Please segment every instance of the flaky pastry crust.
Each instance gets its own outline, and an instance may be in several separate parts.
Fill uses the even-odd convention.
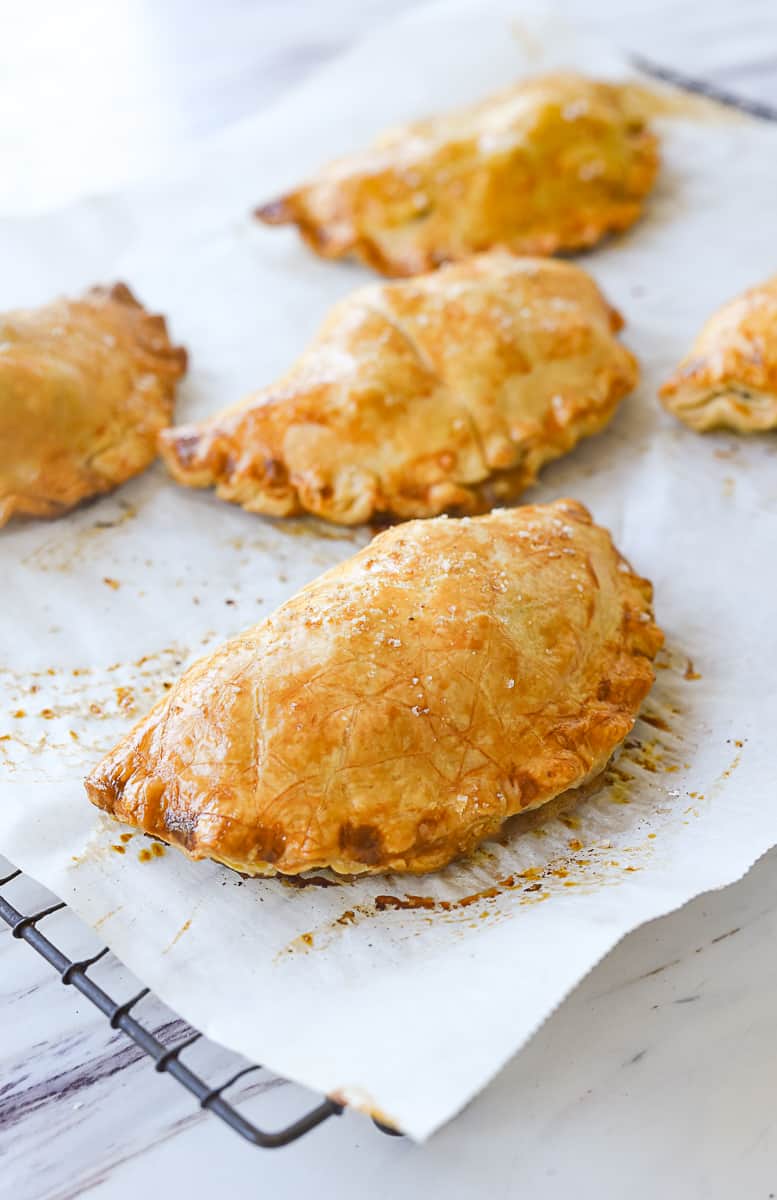
[[[207,856],[249,874],[296,873],[325,866],[346,874],[436,870],[498,831],[509,816],[541,805],[597,776],[631,727],[653,679],[652,659],[663,641],[651,611],[651,586],[634,572],[579,502],[563,500],[548,505],[496,511],[484,517],[411,522],[382,533],[361,552],[311,583],[264,621],[193,665],[155,708],[95,767],[85,787],[97,806],[199,858]]]
[[[256,211],[258,218],[269,225],[295,224],[303,238],[319,255],[330,259],[352,254],[386,275],[412,275],[499,245],[524,254],[543,255],[590,246],[609,231],[626,229],[639,217],[643,199],[652,186],[658,167],[657,138],[647,127],[635,90],[568,73],[535,78],[492,96],[472,107],[424,120],[388,132],[369,149],[332,162],[307,184]]]
[[[704,325],[690,352],[660,391],[662,402],[667,409],[692,429],[702,432],[718,429],[729,429],[743,434],[777,429],[777,280],[776,276],[747,291],[719,309]]]
[[[146,468],[156,456],[156,434],[171,420],[175,385],[187,366],[185,351],[170,344],[164,319],[147,312],[123,283],[110,288],[96,287],[77,300],[61,299],[39,309],[10,312],[0,316],[0,525],[16,514],[53,518],[89,497],[108,491]]]
[[[219,496],[254,512],[284,517],[306,511],[339,524],[359,524],[382,512],[403,518],[481,511],[518,494],[534,481],[541,466],[603,427],[639,377],[635,358],[613,336],[623,323],[588,275],[571,264],[495,251],[411,280],[368,286],[348,296],[333,308],[316,338],[282,379],[203,423],[166,430],[160,438],[161,454],[175,479],[192,487],[215,487]]]

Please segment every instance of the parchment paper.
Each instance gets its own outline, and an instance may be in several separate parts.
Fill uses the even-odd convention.
[[[655,389],[713,306],[777,269],[777,131],[697,103],[678,102],[660,124],[665,166],[643,222],[583,260],[628,320],[625,338],[644,364],[643,383],[606,432],[546,471],[528,500],[574,495],[586,503],[656,589],[657,617],[669,635],[653,694],[602,789],[569,812],[551,808],[462,864],[427,879],[386,878],[301,889],[277,880],[246,881],[212,863],[191,863],[98,815],[83,796],[82,775],[192,658],[265,615],[306,581],[357,549],[369,535],[303,521],[272,523],[172,484],[158,466],[114,494],[55,522],[17,523],[0,537],[3,602],[0,846],[9,857],[65,898],[160,997],[212,1037],[294,1079],[391,1119],[415,1138],[424,1139],[483,1087],[589,969],[628,930],[742,874],[777,838],[774,774],[775,687],[774,609],[777,592],[777,439],[693,435],[658,409]],[[290,232],[258,228],[248,211],[335,153],[359,144],[387,124],[475,98],[526,73],[565,61],[608,76],[627,73],[620,56],[579,36],[526,24],[509,6],[476,4],[426,9],[383,31],[275,108],[224,136],[156,183],[40,218],[0,223],[0,305],[36,303],[96,281],[123,279],[170,319],[175,336],[192,349],[192,371],[180,394],[179,419],[206,414],[273,377],[301,349],[332,301],[368,277],[360,268],[317,262]]]

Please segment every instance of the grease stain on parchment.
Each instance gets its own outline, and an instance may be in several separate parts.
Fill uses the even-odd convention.
[[[191,653],[188,648],[174,644],[127,662],[118,661],[103,667],[49,668],[23,672],[0,668],[0,689],[5,701],[0,716],[0,749],[4,754],[6,768],[11,771],[20,763],[29,771],[30,760],[54,751],[70,764],[82,764],[86,770],[111,748],[128,727],[129,723],[151,708],[152,704],[174,685]]]
[[[170,948],[177,943],[184,934],[188,931],[191,926],[191,918],[188,918],[174,936],[170,944]]]
[[[344,902],[330,917],[309,929],[309,938],[292,940],[276,957],[276,962],[290,961],[300,954],[323,949],[358,926],[377,921],[394,923],[399,940],[421,934],[427,927],[444,922],[464,930],[510,918],[524,906],[558,901],[576,891],[588,892],[617,885],[641,871],[662,850],[661,831],[699,815],[720,782],[730,777],[742,752],[742,741],[731,740],[736,754],[707,793],[685,791],[678,780],[689,767],[695,747],[691,686],[699,676],[687,654],[664,648],[657,661],[657,680],[633,729],[601,777],[586,788],[560,797],[539,809],[511,818],[496,841],[485,844],[467,860],[427,877],[392,876],[343,879],[318,872],[321,882],[340,887]],[[297,880],[293,886],[304,887],[307,883]]]
[[[74,574],[87,563],[100,563],[105,572],[101,577],[104,585],[115,592],[121,589],[122,577],[112,572],[141,565],[135,553],[126,559],[116,539],[116,532],[139,515],[140,507],[122,498],[103,498],[100,506],[88,505],[71,513],[67,525],[57,525],[55,533],[22,558],[22,566],[46,574]],[[369,534],[362,529],[336,526],[309,515],[288,519],[272,519],[245,513],[245,533],[227,537],[226,543],[232,551],[243,554],[239,566],[248,567],[258,556],[269,557],[275,567],[281,567],[277,578],[283,582],[283,564],[297,553],[294,543],[304,539],[306,556],[313,565],[325,569],[335,564],[329,543],[341,544],[344,554],[354,552],[369,541]],[[174,580],[175,587],[186,587],[192,582],[188,576]],[[149,557],[142,561],[147,568],[155,565]]]
[[[462,929],[507,918],[523,906],[556,901],[575,892],[615,886],[644,867],[661,848],[661,829],[673,820],[693,818],[736,767],[741,745],[721,778],[703,792],[683,790],[682,775],[692,758],[695,744],[693,699],[699,674],[685,651],[663,650],[656,661],[657,680],[632,731],[599,779],[579,791],[567,793],[537,810],[511,818],[496,839],[480,847],[471,857],[431,876],[340,877],[322,869],[308,876],[245,880],[249,888],[295,891],[289,902],[306,904],[311,925],[278,953],[279,961],[320,950],[371,921],[395,923],[399,937],[418,935],[430,922],[446,922]],[[180,673],[188,650],[172,645],[159,653],[97,671],[87,668],[61,672],[47,668],[20,682],[13,700],[16,713],[40,702],[42,688],[56,719],[47,724],[59,728],[71,750],[90,765],[127,726],[129,716],[145,710]],[[131,834],[117,834],[117,823],[102,814],[87,852],[90,858],[125,856]],[[146,837],[130,857],[144,864],[163,858],[164,844]],[[79,741],[73,744],[66,729],[77,723]],[[237,876],[221,867],[226,881]]]
[[[157,840],[153,840],[146,846],[139,850],[137,857],[139,862],[146,863],[165,856],[166,850],[164,844]]]
[[[190,929],[195,915],[194,911],[191,916],[182,924],[168,944],[162,951],[163,955],[169,953],[173,948]]]
[[[61,572],[68,573],[75,567],[92,557],[98,557],[103,553],[107,538],[112,537],[116,529],[135,519],[138,514],[138,507],[121,498],[112,502],[96,516],[98,509],[90,507],[76,511],[68,525],[57,525],[55,533],[22,560],[22,564],[46,573]],[[106,577],[105,582],[110,588],[117,582],[110,577]]]

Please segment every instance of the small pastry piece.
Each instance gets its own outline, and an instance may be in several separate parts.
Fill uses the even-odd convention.
[[[264,621],[193,665],[155,708],[96,767],[85,784],[90,799],[103,810],[200,858],[208,856],[249,874],[296,873],[327,866],[341,873],[424,872],[440,868],[498,831],[507,818],[593,781],[631,728],[653,680],[652,659],[664,639],[653,621],[650,584],[637,576],[581,504],[563,500],[548,505],[496,511],[484,517],[411,522],[386,531],[359,553],[315,580]]]
[[[590,246],[609,231],[625,229],[636,221],[658,170],[657,137],[646,127],[642,105],[634,90],[569,73],[535,78],[490,97],[473,107],[428,119],[388,132],[373,147],[332,163],[301,188],[256,210],[258,218],[268,224],[296,224],[302,237],[319,255],[331,259],[353,254],[386,275],[412,275],[499,245],[518,253],[543,255]]]
[[[195,487],[215,486],[219,496],[254,511],[281,517],[307,511],[339,524],[363,523],[379,512],[402,518],[481,510],[518,493],[534,481],[541,465],[571,449],[581,437],[601,430],[638,377],[637,361],[613,336],[623,323],[587,274],[569,263],[518,258],[499,250],[415,279],[363,288],[334,306],[318,335],[284,378],[201,424],[166,430],[160,440],[162,456],[177,481]]]
[[[667,409],[692,429],[702,432],[720,428],[746,433],[777,429],[777,279],[777,274],[768,281],[747,291],[718,310],[704,325],[690,352],[660,391],[662,402]]]
[[[44,517],[56,516],[89,497],[105,492],[145,469],[156,456],[156,434],[171,420],[175,385],[187,367],[185,350],[171,345],[163,317],[149,314],[122,283],[109,288],[95,287],[78,300],[60,299],[40,309],[10,312],[0,316],[0,527],[16,513]]]

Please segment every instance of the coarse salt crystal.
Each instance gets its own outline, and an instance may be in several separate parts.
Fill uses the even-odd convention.
[[[581,98],[568,103],[562,110],[562,118],[566,121],[574,121],[581,116],[585,115],[588,110],[588,103],[585,99]]]

